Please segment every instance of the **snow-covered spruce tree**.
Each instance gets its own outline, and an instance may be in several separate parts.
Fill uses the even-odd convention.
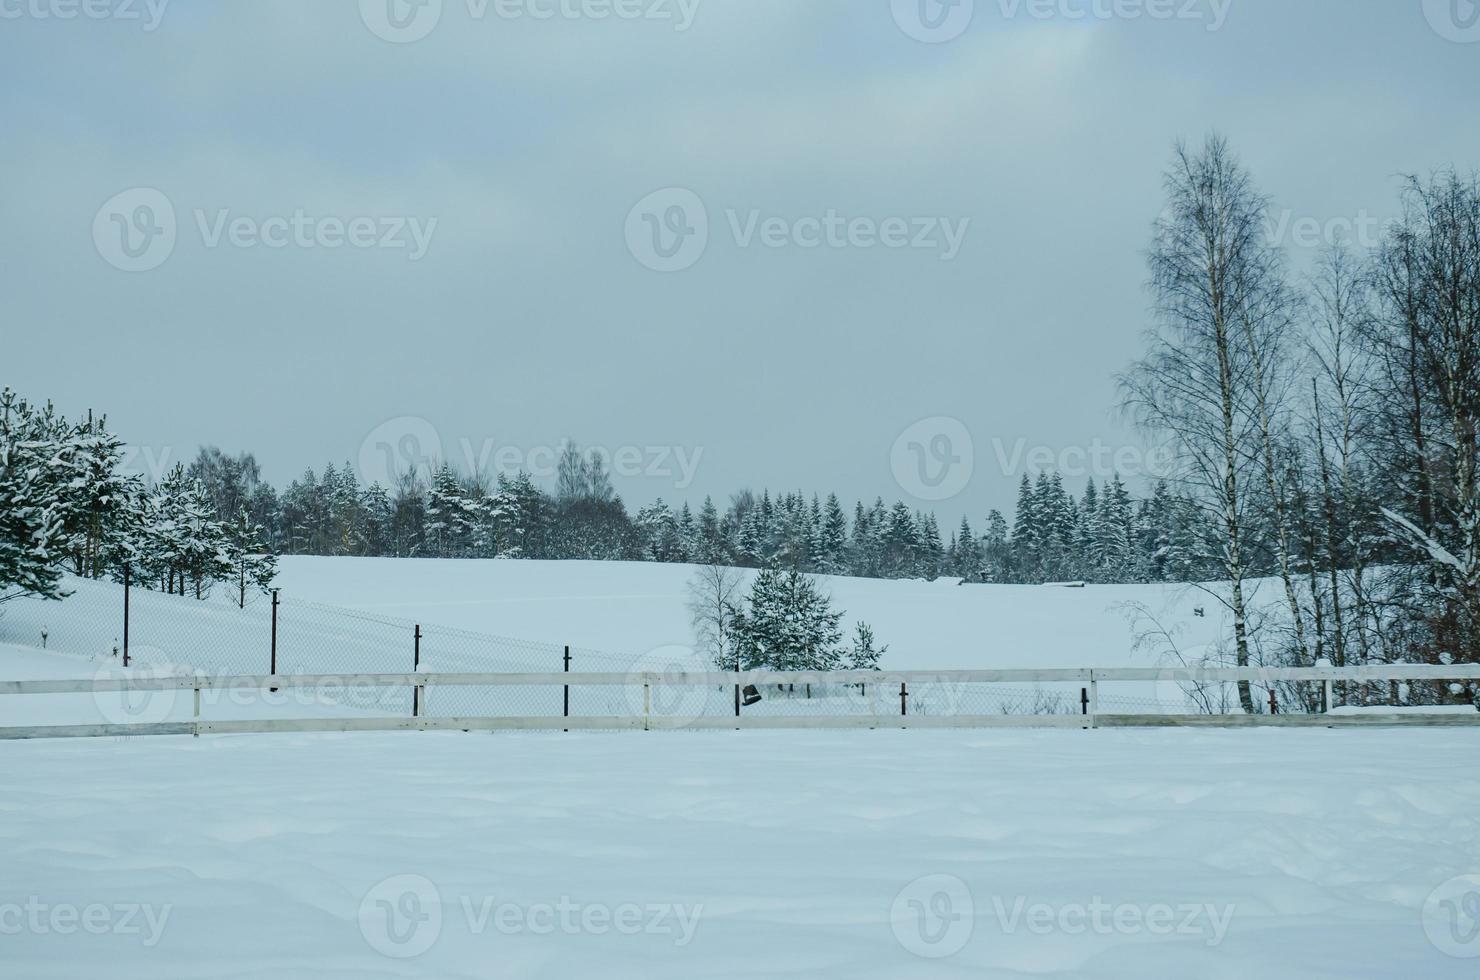
[[[210,495],[200,482],[190,479],[178,464],[154,488],[146,499],[144,515],[132,551],[141,571],[149,578],[158,578],[162,590],[185,596],[188,586],[193,586],[196,598],[203,598],[213,582],[232,578],[235,569],[230,552],[228,528],[217,518]]]
[[[188,579],[196,599],[204,598],[211,585],[217,581],[229,579],[235,570],[229,544],[229,531],[225,524],[218,519],[210,496],[200,482],[187,479],[180,509],[180,565],[183,579]]]
[[[268,592],[277,572],[277,560],[268,547],[265,529],[254,521],[247,507],[243,504],[229,530],[228,553],[236,575],[238,590],[239,607],[245,607],[246,589],[250,586],[264,593]]]
[[[426,506],[426,539],[434,557],[452,558],[467,557],[473,541],[476,522],[471,519],[468,497],[454,470],[444,463],[434,475]]]
[[[837,669],[843,661],[841,619],[843,613],[831,610],[829,602],[810,577],[796,570],[763,569],[755,578],[745,610],[736,610],[731,621],[731,632],[738,649],[740,666],[745,670],[816,671]]]
[[[847,652],[845,667],[852,670],[878,670],[880,660],[888,650],[887,646],[875,648],[875,638],[872,628],[866,623],[860,621],[856,626],[853,644]]]
[[[39,411],[7,388],[0,392],[0,601],[26,594],[52,599],[63,598],[60,563],[67,543],[65,528],[75,497],[69,488],[70,472],[57,462],[59,425],[49,406]]]
[[[123,441],[107,430],[105,417],[94,418],[90,413],[88,419],[70,430],[57,458],[70,473],[66,524],[67,546],[73,571],[80,576],[98,578],[107,572],[110,556],[114,555],[130,520],[129,507],[136,507],[143,481],[121,473],[124,451]]]

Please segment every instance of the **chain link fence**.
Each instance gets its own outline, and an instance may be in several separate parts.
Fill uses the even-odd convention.
[[[70,578],[71,595],[60,603],[29,599],[0,605],[0,643],[47,648],[123,667],[125,651],[130,665],[220,675],[347,675],[401,673],[599,673],[632,676],[629,684],[447,686],[418,689],[363,686],[316,692],[311,697],[336,709],[379,716],[632,718],[646,716],[672,719],[733,717],[738,708],[748,717],[847,717],[1070,716],[1088,712],[1088,687],[1075,681],[1017,684],[972,682],[825,684],[762,684],[739,692],[735,684],[694,685],[662,682],[665,676],[706,672],[714,668],[685,647],[668,647],[634,655],[496,636],[292,598],[215,589],[198,599],[134,587],[128,590],[128,625],[125,633],[122,584]],[[1235,684],[1197,685],[1169,682],[1099,684],[1097,707],[1101,714],[1222,714],[1240,711]],[[1336,684],[1330,707],[1438,704],[1460,688],[1431,682]],[[1313,713],[1327,709],[1321,684],[1281,682],[1254,686],[1255,705],[1260,712]]]

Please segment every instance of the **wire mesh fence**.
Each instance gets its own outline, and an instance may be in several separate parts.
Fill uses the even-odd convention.
[[[1078,681],[1003,683],[940,681],[910,683],[666,683],[664,677],[715,670],[686,647],[667,647],[635,655],[485,634],[278,595],[246,594],[219,588],[197,598],[132,587],[126,598],[121,583],[70,579],[71,596],[60,602],[27,601],[0,606],[0,642],[85,655],[97,661],[216,675],[336,675],[434,673],[599,673],[631,677],[628,683],[400,687],[352,686],[312,692],[313,703],[328,710],[377,715],[453,718],[502,717],[661,718],[680,725],[687,718],[843,717],[888,719],[1005,716],[1066,718],[1091,712],[1089,684]],[[1273,680],[1249,685],[1256,712],[1317,713],[1329,710],[1455,704],[1476,686],[1431,681],[1297,682]],[[1242,710],[1238,684],[1159,680],[1099,683],[1095,702],[1098,713],[1131,715],[1234,714]]]

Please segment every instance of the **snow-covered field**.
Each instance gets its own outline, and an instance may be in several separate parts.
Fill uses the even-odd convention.
[[[0,742],[0,855],[0,976],[24,978],[717,977],[1476,977],[1479,951],[1480,811],[1472,729],[1355,730],[710,733],[226,736]],[[629,654],[688,641],[681,566],[287,560],[285,595],[354,606],[368,614]],[[830,580],[835,604],[875,624],[896,668],[1138,664],[1120,602],[1153,603],[1187,629],[1188,643],[1211,642],[1218,621],[1191,616],[1198,595],[1177,589],[1036,589]],[[75,655],[0,645],[0,678],[87,677],[109,668],[107,594],[79,595],[78,611],[97,607],[97,621],[62,624],[65,605],[9,604],[0,638],[13,645],[47,624],[50,638],[89,647]],[[64,724],[134,710],[102,696],[0,696],[6,724]],[[172,624],[160,636],[210,636],[236,622],[229,608],[144,595],[135,611]],[[208,718],[319,714],[339,706],[218,697],[204,708]],[[287,642],[359,642],[335,631],[335,614],[302,609]],[[178,719],[189,713],[189,694],[150,709]]]
[[[1479,948],[1444,906],[1476,890],[1457,878],[1480,870],[1480,785],[1468,768],[1470,732],[1128,732],[297,736],[1,744],[0,846],[7,859],[0,899],[0,974],[21,978],[167,978],[824,977],[1342,978],[1475,977]]]
[[[634,654],[692,642],[685,594],[693,566],[647,563],[457,561],[294,557],[283,560],[279,582],[285,595],[476,631],[547,643]],[[883,665],[896,669],[1113,666],[1132,663],[1133,637],[1125,606],[1140,602],[1180,625],[1189,648],[1205,647],[1219,635],[1221,613],[1205,594],[1184,586],[1092,586],[1085,588],[959,585],[955,579],[926,582],[823,577],[836,609],[846,610],[845,628],[860,619],[871,623],[879,640],[890,648]],[[1205,619],[1193,615],[1198,607],[1206,608]]]

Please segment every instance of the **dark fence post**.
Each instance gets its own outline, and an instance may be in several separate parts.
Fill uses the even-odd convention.
[[[1081,699],[1082,715],[1088,715],[1089,699],[1088,692],[1088,688],[1081,688]]]
[[[563,717],[568,718],[570,714],[570,688],[568,684],[563,686]],[[571,658],[569,645],[564,646],[563,665],[564,672],[568,674],[570,670]],[[569,732],[568,728],[563,731]]]
[[[901,716],[907,716],[907,684],[901,681],[900,690]]]
[[[1276,691],[1272,686],[1269,690],[1269,705],[1271,715],[1277,715],[1279,712],[1276,694]]]
[[[130,564],[125,564],[123,571],[123,588],[124,594],[123,619],[122,663],[125,668],[129,666],[130,658],[130,602],[131,568]]]
[[[413,673],[419,672],[420,654],[420,644],[422,635],[421,626],[416,623],[414,631],[414,650]],[[420,696],[420,686],[413,684],[413,709],[412,714],[414,718],[419,716]]]
[[[270,675],[275,677],[277,673],[278,618],[279,596],[279,589],[272,589],[271,618]],[[277,689],[272,687],[271,692],[276,693]]]

